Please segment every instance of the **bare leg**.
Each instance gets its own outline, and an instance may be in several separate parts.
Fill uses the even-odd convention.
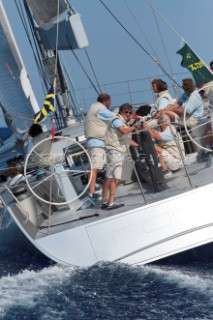
[[[110,196],[109,197],[109,205],[110,205],[114,202],[116,190],[119,180],[120,179],[110,179],[111,181],[109,187]]]
[[[111,182],[111,178],[105,178],[104,183],[103,181],[102,194],[102,203],[106,202],[107,200],[108,193],[110,184]]]
[[[95,192],[95,186],[97,177],[98,169],[93,169],[91,173],[89,174],[92,174],[92,177],[89,188],[89,193],[92,194]]]
[[[168,168],[163,159],[162,154],[163,150],[160,146],[156,145],[155,144],[155,149],[157,153],[162,169],[163,170],[167,170]]]

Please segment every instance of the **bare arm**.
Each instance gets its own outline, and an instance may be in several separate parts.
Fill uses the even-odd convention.
[[[130,143],[131,146],[135,147],[139,147],[139,144],[133,140],[131,140]]]
[[[180,107],[182,104],[182,103],[178,101],[173,104],[167,105],[169,106],[164,109],[167,109],[172,110]]]
[[[143,123],[143,128],[146,129],[147,129],[147,130],[150,134],[153,139],[157,140],[161,140],[162,139],[161,135],[157,132],[149,128],[149,126],[145,123]]]
[[[130,127],[126,128],[123,126],[118,127],[117,129],[122,135],[126,135],[135,131],[136,130],[135,126]]]

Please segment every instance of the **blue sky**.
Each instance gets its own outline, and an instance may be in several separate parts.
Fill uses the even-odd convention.
[[[157,75],[167,80],[153,61],[144,53],[115,21],[98,0],[70,0],[71,5],[81,16],[90,45],[87,50],[98,80],[102,87],[102,91],[109,93],[112,97],[112,105],[116,106],[126,102],[141,103],[150,101],[153,97],[150,88],[150,81]],[[146,50],[154,56],[156,52],[165,69],[170,73],[170,68],[166,58],[167,54],[173,73],[187,73],[176,77],[179,84],[183,77],[188,77],[187,70],[180,66],[181,57],[175,53],[181,46],[181,40],[177,35],[158,14],[154,15],[147,0],[104,0],[104,2],[135,38],[144,46]],[[213,0],[207,0],[156,0],[152,0],[153,4],[169,22],[176,31],[207,64],[213,59],[213,52],[211,43],[212,35],[212,25]],[[39,103],[42,104],[44,96],[36,70],[33,66],[32,57],[17,14],[14,9],[14,1],[6,0],[5,3],[25,64]],[[85,109],[97,98],[97,94],[89,82],[76,61],[72,53],[66,52],[62,55],[66,62],[70,76],[78,93],[81,105]],[[84,50],[77,50],[76,53],[94,82],[95,80]],[[106,85],[106,84],[121,82],[119,85]],[[128,90],[133,91],[132,95],[128,94]],[[163,49],[163,44],[166,49],[166,55]],[[143,79],[147,80],[134,81],[136,79]],[[160,41],[162,36],[164,44]]]
[[[81,15],[88,37],[90,44],[88,51],[96,71],[97,77],[101,83],[107,83],[128,80],[138,79],[148,77],[152,78],[160,73],[158,66],[142,51],[114,20],[98,0],[84,1],[72,0],[72,5]],[[164,67],[169,71],[169,67],[160,37],[162,36],[167,53],[173,72],[186,72],[188,71],[180,66],[181,57],[175,53],[181,46],[181,40],[177,35],[165,22],[157,13],[155,17],[147,0],[104,0],[105,3],[125,26],[150,53],[156,52]],[[210,43],[212,36],[211,27],[211,23],[213,8],[213,0],[202,0],[202,6],[200,0],[152,0],[152,3],[159,9],[162,14],[170,23],[181,37],[185,39],[197,54],[208,64],[210,60],[213,60],[213,51]],[[139,103],[151,98],[149,83],[140,82],[136,91],[140,89],[145,91],[142,95],[137,95],[135,102]],[[83,87],[83,83],[82,79],[79,75],[82,71],[74,71],[73,78],[77,88]],[[79,52],[79,56],[85,57],[84,52]],[[148,38],[152,48],[151,48],[145,38]],[[121,95],[119,103],[124,102]],[[181,84],[181,76],[177,81]],[[145,90],[149,90],[149,95],[147,95]],[[157,19],[158,25],[156,25],[155,18]]]

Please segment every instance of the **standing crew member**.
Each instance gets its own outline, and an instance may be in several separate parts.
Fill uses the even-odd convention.
[[[99,195],[95,193],[95,186],[98,172],[103,169],[106,160],[105,141],[105,136],[108,122],[114,119],[115,113],[107,109],[110,107],[111,101],[111,97],[107,94],[102,93],[98,97],[97,102],[92,104],[87,113],[84,130],[85,130],[85,135],[87,139],[86,143],[86,147],[88,150],[89,155],[91,159],[92,167],[92,173],[91,171],[92,176],[89,188],[89,195],[93,200],[97,200],[99,197]]]

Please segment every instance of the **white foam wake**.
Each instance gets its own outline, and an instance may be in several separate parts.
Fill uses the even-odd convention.
[[[199,273],[196,269],[193,273],[193,269],[179,269],[177,270],[172,267],[165,267],[149,266],[145,266],[144,269],[145,269],[149,272],[153,272],[157,275],[163,280],[172,283],[170,282],[176,283],[179,287],[180,288],[187,288],[199,291],[200,293],[202,292],[206,294],[204,295],[212,296],[213,294],[213,275],[208,273],[209,274],[206,274],[201,272]]]
[[[46,268],[38,272],[26,270],[21,273],[14,276],[5,276],[0,279],[0,313],[1,317],[9,308],[16,306],[31,307],[35,306],[37,300],[39,300],[47,293],[48,289],[58,284],[63,284],[68,279],[70,275],[75,269],[71,267],[64,268],[57,265],[52,267]]]

